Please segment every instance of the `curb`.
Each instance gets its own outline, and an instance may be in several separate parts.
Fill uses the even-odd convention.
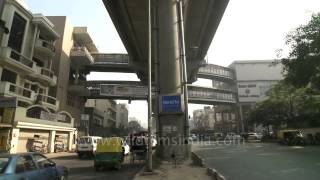
[[[146,165],[145,165],[140,169],[142,170],[140,170],[136,173],[132,179],[134,180],[139,178],[138,177],[145,171],[145,169]]]
[[[226,180],[226,178],[222,175],[218,173],[215,169],[211,168],[207,168],[207,174],[211,177],[212,177],[213,180]]]
[[[193,164],[201,167],[205,167],[204,159],[203,159],[197,155],[193,152],[191,152],[191,156],[192,162]]]
[[[207,173],[211,178],[212,176],[212,180],[225,180],[227,179],[216,170],[213,168],[207,168]],[[203,159],[199,156],[193,152],[192,151],[191,157],[194,165],[198,165],[199,166],[204,167],[206,166],[204,162],[204,159]]]

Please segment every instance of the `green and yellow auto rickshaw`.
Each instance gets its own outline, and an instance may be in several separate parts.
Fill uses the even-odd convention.
[[[105,138],[98,140],[95,158],[94,159],[94,167],[96,171],[98,171],[102,168],[106,167],[110,167],[114,168],[118,170],[121,168],[121,165],[124,160],[124,156],[123,139],[119,137],[111,137],[109,138]]]

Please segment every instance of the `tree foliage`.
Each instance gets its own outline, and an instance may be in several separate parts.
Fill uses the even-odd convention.
[[[128,129],[130,133],[133,133],[138,132],[143,130],[143,128],[140,124],[138,120],[131,120],[128,124]]]
[[[302,25],[287,35],[287,39],[286,43],[290,46],[291,50],[289,56],[281,61],[283,68],[285,79],[274,86],[267,93],[268,99],[258,104],[255,110],[250,115],[250,122],[253,124],[260,124],[265,126],[272,125],[277,128],[282,125],[285,125],[296,128],[310,126],[320,126],[320,92],[320,13],[312,15],[311,20],[306,25]]]
[[[288,34],[286,43],[291,47],[291,50],[288,58],[282,59],[282,63],[284,66],[285,80],[293,85],[298,88],[303,87],[309,85],[319,90],[320,88],[320,13],[312,15],[311,19],[306,25],[302,25],[295,30]]]
[[[267,93],[268,99],[259,103],[254,111],[250,115],[249,119],[251,124],[260,124],[264,126],[272,125],[276,128],[278,128],[282,125],[286,125],[290,127],[302,127],[320,125],[319,119],[320,115],[320,99],[318,95],[314,95],[314,91],[311,87],[296,88],[292,85],[285,82],[286,81],[281,81],[270,89]]]

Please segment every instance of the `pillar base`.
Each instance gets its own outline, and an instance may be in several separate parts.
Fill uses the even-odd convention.
[[[191,146],[190,144],[186,144],[184,145],[161,145],[157,146],[156,153],[156,155],[160,158],[165,161],[175,161],[175,160],[179,161],[183,161],[189,159],[191,154]]]

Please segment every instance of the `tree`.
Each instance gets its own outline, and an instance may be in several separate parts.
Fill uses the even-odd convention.
[[[293,85],[289,84],[285,81],[281,81],[271,88],[267,93],[268,99],[258,104],[255,110],[253,110],[249,117],[249,122],[252,124],[257,124],[265,126],[273,125],[276,128],[280,127],[280,125],[286,125],[290,127],[298,128],[300,127],[320,125],[319,119],[318,118],[320,114],[320,101],[318,97],[314,95],[314,91],[311,87],[295,88]]]
[[[282,63],[284,67],[285,80],[289,83],[298,88],[304,87],[308,85],[318,90],[320,89],[320,13],[313,15],[310,21],[306,25],[302,25],[287,35],[287,39],[286,43],[291,47],[291,50],[288,58],[282,59]]]
[[[128,129],[130,133],[138,132],[143,130],[143,128],[140,124],[138,120],[131,120],[128,124]]]

